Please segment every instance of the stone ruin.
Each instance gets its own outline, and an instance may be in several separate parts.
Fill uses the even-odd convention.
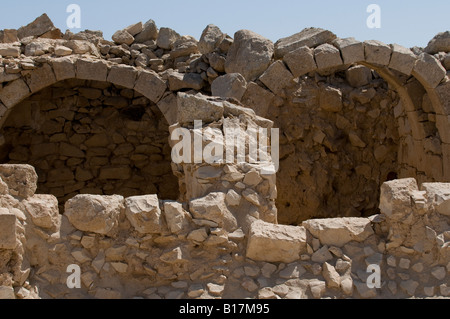
[[[199,41],[168,28],[157,28],[155,22],[138,23],[116,32],[110,41],[103,39],[101,31],[60,32],[45,14],[18,30],[0,30],[0,287],[0,298],[32,299],[37,298],[137,298],[160,299],[193,298],[255,298],[264,299],[449,297],[450,243],[450,32],[439,33],[426,48],[407,48],[371,40],[339,39],[332,32],[311,27],[275,43],[246,29],[236,32],[234,39],[212,24],[206,27]],[[204,147],[212,143],[214,134],[224,133],[227,127],[279,129],[279,170],[270,174],[262,173],[264,165],[276,161],[244,161],[203,163],[173,162],[172,153],[176,142],[170,137],[177,128],[184,128],[192,139],[200,133]],[[380,272],[380,288],[368,287],[369,265],[378,265]],[[73,288],[68,285],[71,264],[80,266],[81,288]],[[252,137],[246,133],[240,136],[247,150]],[[195,127],[194,120],[202,120],[203,127]]]

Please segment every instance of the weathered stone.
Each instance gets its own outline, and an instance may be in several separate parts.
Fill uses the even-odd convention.
[[[164,216],[170,231],[175,234],[187,229],[189,226],[188,214],[183,208],[182,204],[177,202],[164,202]]]
[[[386,215],[388,217],[394,219],[400,218],[410,211],[411,207],[411,199],[410,195],[412,191],[418,191],[417,181],[413,178],[409,178],[407,179],[403,179],[386,182],[381,186],[380,204],[379,206],[381,213]]]
[[[327,245],[324,246],[316,251],[312,254],[311,259],[314,262],[319,263],[321,264],[325,262],[333,259],[333,257],[329,251]]]
[[[290,70],[294,78],[296,78],[303,75],[316,70],[317,66],[316,62],[314,58],[314,50],[306,46],[303,46],[288,53],[284,55],[283,60],[286,64]]]
[[[258,78],[269,66],[272,59],[274,46],[271,41],[249,30],[240,30],[234,34],[234,41],[229,50],[225,65],[225,69],[226,73],[241,73],[247,81],[252,81]]]
[[[450,183],[423,183],[420,189],[426,191],[427,202],[433,206],[439,214],[446,216],[450,216]]]
[[[51,63],[53,68],[54,73],[57,81],[60,81],[68,79],[75,78],[76,77],[75,66],[74,62],[69,58],[65,57],[61,57],[63,58],[52,59]]]
[[[35,193],[37,188],[37,180],[38,178],[34,167],[27,165],[6,164],[2,164],[0,167],[0,176],[3,181],[8,185],[9,191],[11,195],[26,198],[32,197]]]
[[[299,278],[304,274],[306,273],[306,271],[304,267],[296,263],[294,263],[289,265],[281,271],[279,273],[280,278],[286,279],[290,279]]]
[[[418,58],[414,67],[412,74],[427,88],[436,88],[440,83],[446,74],[446,70],[439,61],[433,56],[426,53],[422,53]]]
[[[97,60],[82,59],[78,59],[76,65],[76,75],[78,79],[88,80],[92,80],[106,82],[107,78],[108,69],[107,65],[105,61]]]
[[[320,108],[324,110],[324,111],[335,112],[339,112],[341,111],[343,107],[342,98],[342,93],[339,89],[329,86],[324,86],[320,91],[319,102]]]
[[[44,88],[53,84],[56,82],[56,78],[53,71],[52,67],[48,64],[44,64],[43,66],[31,72],[27,80],[28,84],[29,87],[32,93],[38,92],[39,91]]]
[[[128,32],[133,37],[143,31],[143,27],[144,29],[142,22],[138,22],[125,28],[124,30]]]
[[[6,44],[0,43],[0,55],[4,57],[19,57],[21,52],[20,50],[20,46],[19,46],[12,44]]]
[[[124,30],[119,30],[113,34],[112,39],[115,43],[119,45],[124,44],[130,45],[133,43],[135,39],[134,38],[128,31]]]
[[[290,263],[299,259],[301,254],[306,251],[306,233],[304,227],[297,227],[271,224],[259,220],[252,223],[250,228],[246,256],[251,259],[259,261],[276,262],[281,262]]]
[[[362,65],[357,65],[353,67],[352,67],[347,70],[346,71],[346,78],[350,85],[356,88],[367,85],[368,84],[372,81],[372,71],[368,68]]]
[[[0,208],[0,249],[15,249],[17,244],[16,239],[16,215],[11,213],[7,208]]]
[[[418,288],[419,284],[418,282],[412,280],[408,280],[406,281],[402,281],[400,284],[400,288],[406,293],[410,296],[414,296],[417,288]]]
[[[311,220],[305,221],[302,225],[314,236],[320,239],[321,243],[324,245],[331,245],[341,247],[351,241],[357,241],[362,242],[374,233],[373,229],[372,229],[370,220],[367,218],[331,218],[333,219]]]
[[[204,81],[200,74],[194,73],[181,73],[174,71],[170,72],[168,77],[169,87],[171,91],[178,91],[184,89],[188,89],[201,90],[204,85]]]
[[[446,276],[446,271],[445,267],[434,267],[431,272],[432,276],[438,280],[443,280]]]
[[[237,206],[240,204],[242,196],[240,195],[235,191],[231,189],[232,190],[229,190],[226,196],[226,204],[229,206]]]
[[[9,83],[0,90],[0,99],[7,108],[10,108],[15,105],[31,93],[29,87],[22,79],[18,79]]]
[[[403,74],[410,75],[414,67],[417,58],[413,52],[409,49],[403,47],[397,44],[392,44],[392,54],[391,59],[389,64],[389,68],[396,70],[403,73]]]
[[[282,60],[278,60],[271,65],[264,73],[259,79],[263,83],[275,94],[280,94],[282,90],[290,84],[293,79],[293,75],[287,69]]]
[[[365,51],[365,58],[366,62],[371,63],[378,65],[388,66],[390,62],[392,50],[390,46],[385,44],[380,41],[374,40],[364,41]]]
[[[181,36],[175,31],[169,28],[164,28],[164,27],[159,30],[157,41],[158,48],[159,47],[166,50],[173,49],[174,44],[177,40],[181,38]]]
[[[18,35],[17,37],[18,31],[14,29],[5,29],[0,31],[0,42],[3,43],[10,43],[19,42]]]
[[[52,195],[34,195],[23,202],[25,208],[30,215],[33,222],[36,226],[48,229],[60,226],[60,216],[58,206],[58,202],[56,198]]]
[[[150,71],[141,71],[136,82],[134,89],[146,97],[154,103],[158,103],[158,102],[164,94],[167,88],[166,84],[159,76],[159,75],[154,72]]]
[[[170,53],[171,58],[175,59],[181,57],[187,57],[191,55],[192,54],[198,53],[198,42],[195,38],[188,36],[183,36],[174,43],[172,51]]]
[[[278,40],[275,45],[275,58],[279,59],[282,58],[287,54],[301,47],[308,46],[306,47],[314,48],[322,44],[326,43],[330,43],[336,39],[336,35],[329,31],[318,28],[306,28],[300,32],[291,36]]]
[[[187,239],[196,243],[201,243],[205,241],[208,237],[208,235],[204,227],[203,228],[192,231],[187,237]]]
[[[429,54],[435,54],[441,52],[450,52],[450,31],[446,31],[444,32],[438,33],[428,44],[424,51]]]
[[[190,201],[189,205],[190,211],[194,218],[200,219],[204,219],[212,221],[218,224],[222,228],[223,228],[229,232],[232,232],[237,229],[237,221],[233,214],[229,211],[225,203],[225,193],[211,193],[206,196],[202,198],[197,199]]]
[[[172,93],[166,96],[159,101],[157,105],[167,121],[169,125],[174,125],[177,121],[177,108],[178,110],[177,101],[177,95],[176,95]]]
[[[309,281],[310,290],[313,297],[318,299],[322,298],[326,291],[326,283],[327,282],[316,279],[313,279]]]
[[[69,219],[73,226],[80,230],[105,235],[113,232],[117,228],[119,215],[124,208],[124,197],[116,195],[112,196],[88,195],[78,195],[67,201],[65,205],[65,211],[64,215]]]
[[[163,233],[163,221],[160,207],[159,206],[159,201],[157,195],[146,195],[144,196],[140,196],[130,197],[125,199],[125,213],[128,219],[132,225],[139,233],[144,234]]]
[[[109,72],[108,76],[107,81],[112,83],[126,88],[133,89],[136,81],[137,73],[133,67],[124,65],[115,65],[117,66],[112,66]]]
[[[210,24],[203,30],[199,43],[198,47],[200,52],[203,54],[207,54],[214,51],[220,44],[224,39],[225,38],[225,34],[223,34],[221,30],[217,26]]]
[[[154,21],[153,20],[149,20],[143,25],[143,29],[140,33],[135,36],[135,42],[138,43],[143,43],[152,40],[156,40],[158,37],[158,30],[156,25]]]
[[[13,287],[5,286],[0,286],[0,300],[7,300],[16,299],[15,296]]]
[[[32,36],[35,37],[40,36],[47,32],[52,30],[56,28],[55,27],[52,22],[47,15],[48,14],[44,14],[37,18],[32,22],[26,26],[19,28],[17,34],[18,38],[21,39]]]
[[[56,46],[55,49],[55,53],[56,55],[61,57],[63,56],[67,56],[72,54],[73,50],[65,46]]]
[[[217,102],[212,98],[202,95],[203,94],[192,95],[180,92],[178,94],[178,98],[177,102],[178,106],[178,122],[182,125],[189,124],[193,124],[195,120],[201,121],[205,124],[221,119],[223,115],[224,109],[222,102]]]
[[[365,148],[367,145],[359,136],[356,132],[352,131],[348,133],[349,140],[352,146],[361,148]]]
[[[238,73],[229,73],[231,74],[226,74],[217,78],[212,82],[211,87],[211,91],[213,96],[218,96],[224,98],[234,98],[240,102],[246,90],[247,85],[246,81],[242,75]]]
[[[341,66],[343,62],[340,55],[340,51],[331,44],[323,44],[314,49],[315,60],[317,64],[318,69],[326,69]]]
[[[348,296],[351,296],[353,293],[353,280],[350,275],[345,275],[347,276],[343,276],[340,281],[340,285],[343,293]]]
[[[358,41],[353,38],[345,38],[343,39],[335,39],[334,43],[341,53],[343,60],[344,64],[353,64],[353,63],[365,61],[364,47],[364,43]]]
[[[322,273],[326,281],[328,289],[329,288],[339,288],[341,283],[341,279],[335,268],[331,265],[329,263],[325,262],[322,268],[323,268],[323,272]]]

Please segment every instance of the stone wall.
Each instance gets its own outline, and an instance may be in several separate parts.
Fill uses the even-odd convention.
[[[316,298],[433,297],[449,295],[448,212],[450,169],[448,32],[437,35],[426,48],[409,49],[376,41],[343,40],[323,29],[308,29],[275,43],[246,29],[236,32],[233,39],[211,24],[204,31],[199,41],[168,28],[157,28],[153,20],[133,25],[115,33],[112,41],[104,40],[100,31],[61,34],[44,14],[25,28],[0,32],[0,161],[11,164],[0,165],[0,297],[35,298]],[[223,162],[228,140],[216,141],[215,136],[224,134],[228,128],[239,128],[246,152],[254,140],[249,128],[280,128],[280,170],[266,172],[278,159],[269,156],[266,161],[249,155]],[[172,135],[181,128],[193,143],[178,156],[194,153],[197,135],[203,149],[219,146],[212,161],[176,161],[177,141]],[[67,266],[80,265],[82,288],[73,290],[67,287]],[[366,283],[368,265],[380,266],[381,288],[371,290]],[[272,155],[273,142],[267,135],[266,153]]]
[[[308,220],[298,227],[278,225],[255,218],[251,211],[235,210],[237,198],[223,192],[214,192],[186,203],[159,200],[156,195],[137,196],[125,198],[121,196],[79,195],[66,202],[64,215],[58,213],[56,197],[49,195],[35,195],[37,176],[30,165],[0,165],[1,185],[0,298],[97,298],[104,299],[127,298],[173,299],[178,298],[249,298],[272,299],[339,298],[400,298],[449,297],[450,255],[449,218],[450,184],[438,183],[424,183],[419,190],[415,179],[394,180],[383,184],[381,191],[380,214],[365,218],[352,217]],[[68,289],[67,281],[72,272],[67,270],[69,265],[80,265],[81,289]],[[380,288],[368,288],[368,265],[380,266]],[[252,222],[246,223],[238,216],[246,213]],[[249,201],[245,194],[240,201]]]
[[[5,139],[2,149],[2,161],[8,163],[27,163],[35,167],[39,177],[37,193],[55,195],[62,207],[67,200],[80,193],[108,195],[119,194],[125,196],[152,194],[159,194],[161,198],[178,199],[177,179],[172,173],[170,147],[168,143],[168,124],[158,108],[146,98],[130,89],[119,89],[109,83],[79,80],[66,80],[40,91],[21,102],[3,125],[2,133]]]

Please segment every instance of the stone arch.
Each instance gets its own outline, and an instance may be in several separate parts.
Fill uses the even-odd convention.
[[[387,45],[379,41],[372,41],[360,42],[351,38],[348,39],[336,39],[333,44],[326,43],[313,48],[305,47],[299,48],[286,54],[282,58],[295,77],[302,76],[311,72],[323,72],[336,70],[356,64],[363,65],[376,71],[399,95],[411,127],[412,134],[410,154],[420,154],[418,162],[408,164],[425,173],[427,177],[435,181],[441,180],[450,181],[450,166],[444,158],[448,158],[448,149],[449,121],[449,109],[444,106],[445,100],[438,91],[446,92],[448,85],[445,81],[447,71],[435,57],[427,53],[423,53],[418,56],[408,49],[396,44],[392,45]],[[443,145],[443,159],[436,165],[427,165],[427,158],[423,148],[423,140],[427,137],[423,125],[419,120],[418,107],[397,75],[402,75],[408,78],[413,77],[422,85],[429,98],[433,110],[436,115],[436,129]],[[299,65],[300,61],[305,64]]]
[[[6,84],[0,92],[0,100],[4,106],[3,114],[0,113],[0,125],[10,110],[21,101],[44,88],[64,80],[72,79],[88,80],[106,82],[126,88],[134,90],[147,98],[154,103],[157,104],[166,91],[167,87],[166,83],[154,71],[149,71],[126,65],[109,63],[103,60],[83,58],[74,56],[50,59],[35,69],[25,73],[21,77]],[[173,124],[167,117],[169,124]],[[164,115],[166,110],[161,110]]]
[[[145,96],[146,100],[152,102],[152,110],[158,108],[157,103],[164,93],[166,88],[165,82],[152,72],[144,72],[133,67],[118,65],[108,65],[102,61],[96,61],[64,58],[49,63],[45,63],[40,67],[6,85],[2,93],[2,101],[10,108],[1,116],[1,127],[6,126],[9,115],[13,115],[16,108],[28,99],[46,90],[59,86],[64,83],[72,83],[85,82],[88,87],[92,83],[108,84],[116,88],[132,90],[138,93],[138,96]],[[134,167],[132,175],[134,181],[137,174],[148,182],[147,185],[143,186],[140,194],[131,194],[136,195],[145,195],[141,192],[156,192],[164,198],[174,200],[178,194],[175,189],[177,185],[177,179],[174,175],[173,180],[167,177],[165,182],[158,182],[157,174],[148,170],[136,173]],[[157,170],[167,172],[167,167],[170,171],[170,158],[163,154],[160,160],[169,162],[164,168],[160,165],[156,168]],[[97,184],[106,178],[105,176],[100,178],[101,173],[99,170],[97,175],[94,172],[94,179],[98,178]],[[60,205],[67,199],[68,191],[64,191],[64,195],[56,195],[61,198]],[[164,154],[170,154],[170,149],[167,138],[164,141],[169,150],[164,149]],[[128,194],[131,189],[125,187],[119,191],[119,193],[123,191]],[[151,175],[155,175],[156,182],[150,183],[153,178],[147,179]],[[49,193],[47,185],[42,184],[46,193]],[[162,113],[157,118],[162,119],[165,115]],[[173,193],[170,189],[167,185],[173,185]],[[61,72],[61,66],[65,71],[65,73]],[[170,130],[164,130],[168,135]],[[86,164],[83,166],[89,165],[86,157]],[[74,169],[72,177],[76,175]],[[160,187],[164,188],[161,194]],[[151,154],[156,150],[150,150]],[[108,183],[114,186],[115,183]],[[169,122],[163,125],[165,127]],[[42,175],[48,175],[47,172]],[[78,178],[73,180],[77,182]],[[130,183],[133,182],[130,177]],[[135,153],[131,152],[130,156]],[[150,155],[150,159],[154,158]],[[153,187],[153,183],[157,188]],[[135,149],[137,152],[137,145]]]

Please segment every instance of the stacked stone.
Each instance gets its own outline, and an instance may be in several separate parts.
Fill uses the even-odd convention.
[[[167,199],[177,199],[177,178],[172,174],[170,148],[168,144],[168,125],[158,108],[146,98],[132,90],[118,87],[104,82],[68,80],[43,90],[17,106],[21,111],[9,117],[2,130],[6,144],[11,146],[3,161],[14,163],[29,163],[36,167],[39,176],[38,191],[44,194],[50,193],[56,196],[61,204],[79,193],[100,194],[110,195],[119,194],[126,196],[149,194],[158,194]]]

